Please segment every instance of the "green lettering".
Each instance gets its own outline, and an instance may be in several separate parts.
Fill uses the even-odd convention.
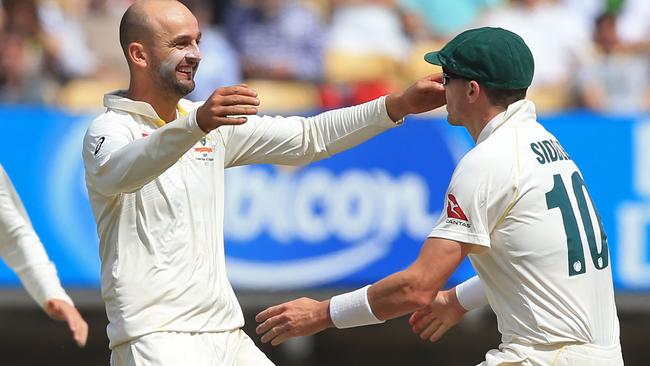
[[[536,159],[540,164],[545,164],[546,162],[544,156],[540,150],[540,148],[538,144],[536,143],[531,143],[530,146],[533,152],[538,156]]]
[[[558,153],[553,146],[553,145],[550,140],[543,140],[542,143],[545,149],[548,153],[550,157],[550,162],[554,162],[558,160]]]

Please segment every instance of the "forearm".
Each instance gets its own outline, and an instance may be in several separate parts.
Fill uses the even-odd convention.
[[[368,294],[370,303],[374,313],[378,318],[386,320],[394,318],[411,313],[431,303],[442,285],[442,283],[424,283],[423,276],[418,276],[407,269],[392,275],[372,285],[369,289]]]
[[[67,302],[72,305],[73,302],[62,287],[58,278],[56,268],[47,255],[38,237],[31,227],[27,225],[12,231],[11,240],[12,246],[3,249],[3,258],[9,267],[17,274],[26,290],[33,299],[42,307],[44,306],[46,301],[50,299],[60,299]]]
[[[205,133],[198,127],[195,117],[195,110],[186,116],[169,123],[155,131],[149,136],[129,142],[114,151],[99,152],[104,154],[97,156],[87,156],[86,170],[92,183],[101,194],[110,195],[135,191],[156,178],[179,160]]]
[[[325,112],[317,116],[307,119],[311,122],[307,134],[313,146],[309,149],[315,152],[312,160],[318,160],[339,153],[357,145],[401,123],[401,121],[394,121],[389,117],[386,107],[386,97],[382,97],[372,101],[356,106]]]
[[[333,297],[330,302],[329,311],[332,323],[339,328],[344,328],[375,324],[410,313],[427,305],[433,300],[437,291],[432,292],[430,286],[423,283],[409,269],[396,273],[374,284],[355,291]]]
[[[19,277],[25,288],[31,296],[40,306],[44,306],[45,300],[52,298],[62,299],[72,304],[72,302],[60,285],[54,266],[50,261],[42,245],[29,220],[22,203],[13,186],[8,176],[0,165],[0,256],[6,263]]]
[[[435,298],[438,292],[458,265],[465,257],[471,248],[458,242],[435,238],[428,238],[422,248],[416,261],[406,269],[391,275],[377,282],[368,288],[366,302],[370,313],[379,320],[387,320],[410,313],[430,304]],[[350,307],[349,311],[345,309],[341,313],[363,310],[365,304],[359,301],[359,306]],[[357,325],[373,324],[365,321]],[[334,297],[330,305],[330,310],[334,302]],[[332,316],[336,312],[329,311]],[[369,315],[364,319],[372,319]],[[350,322],[351,326],[357,326]]]
[[[242,165],[265,163],[288,165],[302,165],[325,158],[350,148],[398,125],[388,117],[383,97],[357,106],[325,112],[311,118],[297,117],[262,117],[250,118],[246,124],[223,130],[226,147],[225,167]]]

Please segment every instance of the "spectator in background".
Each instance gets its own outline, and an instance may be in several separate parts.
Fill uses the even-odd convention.
[[[531,99],[536,99],[539,110],[554,110],[564,107],[570,102],[572,79],[585,57],[581,52],[590,40],[589,33],[590,25],[584,22],[584,17],[574,13],[557,1],[553,0],[510,0],[507,6],[490,9],[479,23],[483,26],[501,27],[519,34],[527,43],[535,59],[535,75],[530,89]]]
[[[650,93],[650,65],[647,54],[641,54],[622,43],[617,30],[617,15],[613,13],[605,13],[596,18],[593,38],[595,49],[594,56],[591,61],[580,70],[577,78],[578,94],[583,105],[590,109],[601,112],[630,113],[638,113],[648,110],[648,104]]]
[[[449,39],[470,27],[477,21],[482,12],[489,8],[502,4],[504,0],[457,0],[453,1],[445,0],[400,0],[399,4],[407,19],[407,23],[412,26],[408,31],[415,39],[431,39],[429,38],[444,40]]]
[[[95,78],[99,80],[122,80],[128,72],[127,64],[124,60],[124,56],[119,44],[117,28],[118,29],[121,16],[128,6],[127,2],[123,0],[88,0],[80,5],[83,9],[83,14],[78,17],[91,52],[95,55],[97,62]]]
[[[648,38],[650,37],[650,3],[646,0],[619,0],[620,4],[620,14],[619,19],[617,22],[617,27],[619,34],[621,40],[626,43],[635,43],[648,42]]]
[[[61,1],[40,1],[38,9],[38,13],[43,28],[46,33],[56,40],[57,48],[54,54],[58,75],[62,81],[93,76],[97,69],[97,58],[90,48],[80,19],[85,15],[89,2],[85,0],[63,0]]]
[[[208,99],[215,89],[223,86],[236,85],[241,83],[241,71],[237,54],[226,38],[222,30],[214,20],[219,18],[219,14],[215,12],[216,8],[212,2],[197,0],[186,0],[181,1],[195,14],[202,32],[201,43],[201,52],[202,56],[201,67],[198,68],[195,78],[196,86],[193,92],[188,95],[188,99],[196,101]],[[226,8],[221,8],[222,12]]]
[[[253,0],[248,3],[240,2],[234,4],[226,23],[228,38],[239,54],[244,78],[251,79],[293,80],[312,81],[321,79],[323,67],[322,50],[324,29],[322,22],[317,13],[310,8],[291,0]]]
[[[332,108],[363,103],[398,89],[399,77],[403,67],[410,55],[412,44],[405,31],[404,24],[397,5],[397,0],[331,0],[332,14],[330,29],[326,43],[326,79],[328,83],[322,87],[321,96],[324,108]]]
[[[14,103],[38,103],[51,102],[54,98],[56,91],[56,81],[58,69],[57,60],[58,44],[55,38],[45,32],[39,18],[37,5],[34,0],[4,0],[1,5],[4,21],[1,37],[3,41],[0,50],[0,62],[3,66],[0,70],[0,101]]]
[[[393,59],[401,61],[408,55],[410,48],[410,42],[404,32],[403,25],[397,7],[396,0],[332,0],[333,12],[327,45],[328,51],[356,54],[365,54],[386,56]]]
[[[21,33],[11,30],[0,34],[0,41],[2,45],[0,49],[0,101],[4,103],[25,103],[32,104],[45,102],[46,97],[52,83],[42,71],[40,59],[31,55],[28,43],[26,39]]]
[[[593,23],[594,19],[604,12],[615,10],[610,8],[616,2],[621,2],[625,0],[560,0],[561,3],[568,11],[573,13],[582,17],[584,24],[591,26]],[[593,31],[593,27],[590,27],[590,32]]]

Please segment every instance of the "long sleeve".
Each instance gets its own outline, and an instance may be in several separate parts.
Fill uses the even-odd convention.
[[[89,128],[84,140],[83,156],[87,180],[99,193],[108,196],[124,193],[134,192],[157,177],[170,167],[205,134],[198,126],[196,119],[196,110],[192,110],[189,114],[169,123],[153,132],[145,138],[140,138],[119,118],[111,118],[111,114],[106,114],[94,121]]]
[[[299,165],[326,158],[355,146],[397,125],[387,114],[385,103],[385,96],[364,104],[326,112],[310,118],[298,117],[262,117],[250,118],[246,124],[239,126],[230,126],[219,128],[218,132],[222,134],[226,146],[225,167],[261,163],[267,163],[287,165]]]
[[[10,268],[17,274],[26,290],[35,301],[42,307],[48,299],[60,299],[72,304],[74,304],[61,285],[54,265],[49,259],[27,216],[26,212],[5,171],[0,165],[0,255]]]

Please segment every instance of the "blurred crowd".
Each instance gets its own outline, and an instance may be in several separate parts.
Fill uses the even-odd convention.
[[[206,99],[215,88],[245,81],[259,92],[266,112],[312,111],[359,103],[389,92],[425,75],[439,71],[421,59],[425,52],[438,49],[460,31],[479,26],[498,26],[514,31],[523,37],[533,52],[536,63],[535,77],[529,95],[544,113],[573,108],[585,108],[604,113],[637,113],[650,111],[650,2],[646,0],[220,0],[184,0],[185,4],[195,13],[202,29],[201,49],[203,60],[196,76],[197,88],[189,97],[196,100]],[[132,0],[1,0],[0,15],[0,102],[7,104],[53,104],[75,109],[98,108],[104,91],[126,87],[128,72],[118,40],[119,20]]]

